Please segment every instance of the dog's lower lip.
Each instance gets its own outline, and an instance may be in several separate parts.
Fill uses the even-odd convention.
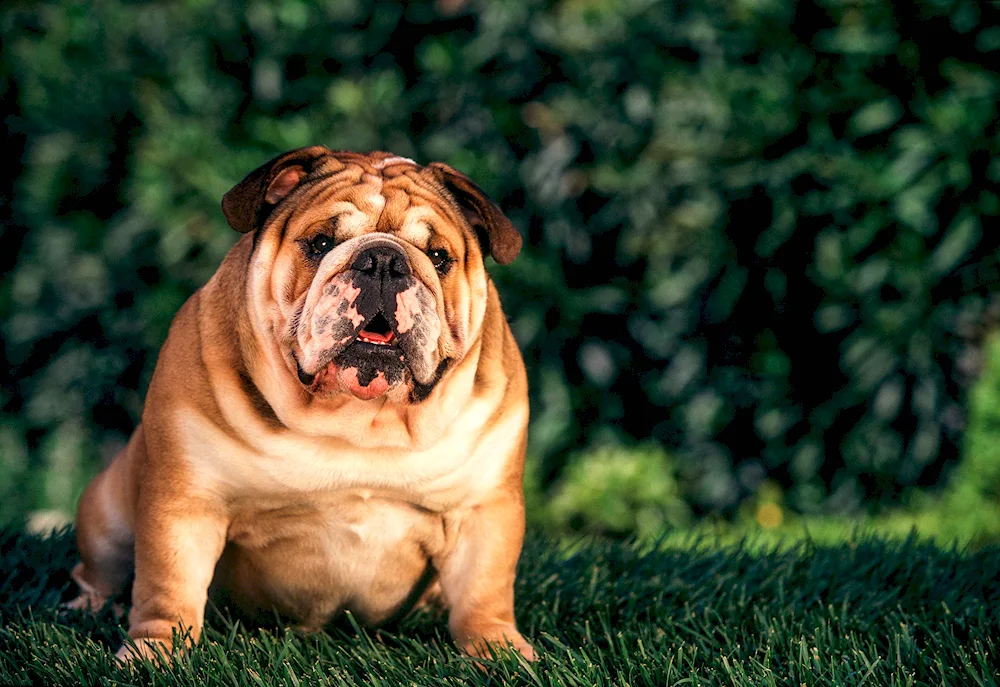
[[[292,359],[295,365],[297,377],[301,384],[307,387],[311,386],[315,380],[318,373],[310,374],[304,371],[298,359],[298,355],[292,354]]]
[[[305,372],[296,361],[297,375],[299,380],[302,384],[306,386],[310,386],[315,379],[316,375],[311,375]]]

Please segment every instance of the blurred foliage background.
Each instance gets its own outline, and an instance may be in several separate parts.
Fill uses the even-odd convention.
[[[996,533],[1000,519],[1000,353],[985,344],[999,311],[992,292],[998,280],[1000,21],[995,5],[970,1],[810,0],[623,0],[376,2],[83,1],[7,2],[0,7],[0,103],[4,116],[0,186],[0,377],[0,521],[45,508],[69,514],[84,483],[122,445],[141,413],[143,394],[173,313],[214,270],[235,239],[218,209],[224,191],[278,151],[316,143],[353,150],[385,149],[422,161],[443,160],[466,172],[491,193],[528,238],[516,263],[493,271],[529,370],[533,393],[528,498],[534,523],[558,529],[648,534],[713,516],[732,523],[746,517],[767,527],[824,514],[840,524],[863,516],[975,520],[976,531]],[[984,368],[970,407],[969,389]]]

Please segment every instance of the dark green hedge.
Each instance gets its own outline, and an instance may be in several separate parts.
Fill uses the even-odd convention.
[[[0,516],[43,505],[68,508],[83,478],[120,443],[140,414],[143,391],[173,312],[212,271],[235,238],[217,210],[220,196],[249,170],[276,152],[313,142],[348,149],[386,149],[424,161],[447,160],[488,188],[527,235],[527,249],[511,267],[493,270],[530,370],[533,393],[532,453],[544,481],[555,479],[571,450],[597,442],[658,440],[674,455],[687,500],[698,509],[730,509],[768,478],[788,489],[788,501],[798,509],[847,511],[896,494],[905,485],[936,483],[957,455],[967,377],[976,370],[977,335],[991,315],[991,288],[998,278],[998,120],[1000,21],[990,3],[952,2],[738,0],[691,2],[612,2],[259,3],[5,2],[0,12],[4,168],[0,212],[3,427],[0,431]]]

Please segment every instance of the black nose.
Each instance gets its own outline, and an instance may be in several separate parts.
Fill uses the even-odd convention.
[[[352,269],[380,281],[388,281],[400,279],[412,274],[403,251],[390,245],[381,244],[362,251],[356,257],[352,265]]]

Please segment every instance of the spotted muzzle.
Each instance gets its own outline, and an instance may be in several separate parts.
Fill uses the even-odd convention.
[[[440,357],[438,346],[441,324],[433,292],[416,277],[405,247],[391,237],[365,240],[346,261],[344,270],[327,274],[320,268],[299,315],[294,322],[294,334],[299,350],[296,356],[299,380],[311,393],[325,395],[345,391],[365,400],[379,397],[398,385],[411,381],[418,386],[430,384],[439,371]]]

